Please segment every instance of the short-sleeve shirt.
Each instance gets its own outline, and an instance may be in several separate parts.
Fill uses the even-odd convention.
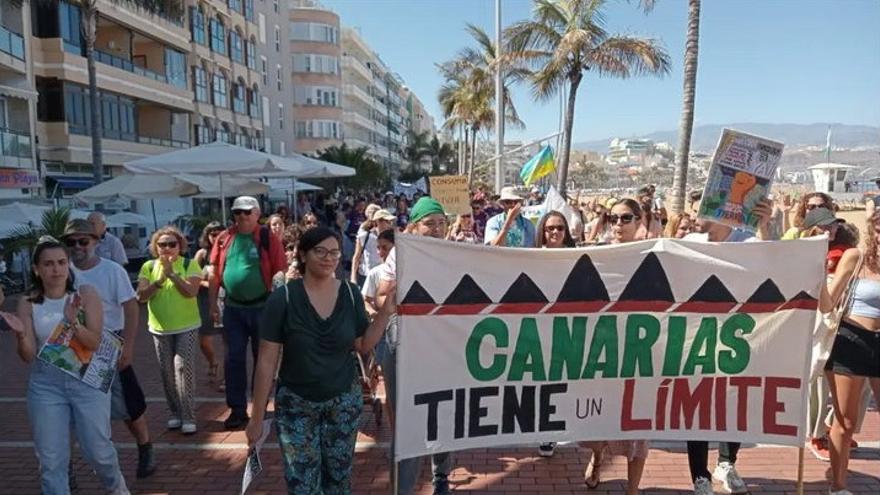
[[[359,229],[357,236],[357,240],[363,248],[358,269],[360,275],[366,276],[370,269],[378,265],[382,262],[378,252],[378,239],[376,233],[371,230]]]
[[[332,399],[349,390],[355,377],[356,363],[353,351],[354,340],[364,335],[369,323],[363,300],[359,295],[357,287],[345,281],[341,281],[335,306],[330,317],[325,320],[316,311],[309,300],[301,278],[287,283],[287,290],[275,290],[267,301],[260,323],[260,338],[283,345],[283,350],[279,378],[282,385],[306,400],[321,402]]]
[[[364,297],[369,297],[375,299],[377,294],[380,281],[383,272],[386,268],[381,264],[380,265],[373,267],[366,276],[361,293]]]
[[[151,333],[159,335],[169,335],[194,330],[201,326],[201,319],[199,314],[197,298],[184,296],[177,288],[172,280],[166,278],[163,284],[149,300],[147,304],[148,312],[148,328]],[[172,265],[172,271],[184,279],[201,276],[201,270],[197,264],[191,260],[187,264],[183,257],[178,257]],[[153,283],[162,277],[162,266],[158,260],[151,260],[143,264],[138,277]]]
[[[504,245],[508,247],[523,247],[527,248],[534,247],[535,239],[535,227],[532,222],[520,215],[516,219],[508,230]],[[507,212],[491,217],[487,223],[484,238],[484,243],[489,244],[500,234],[506,218]]]
[[[72,267],[71,269],[74,274],[76,290],[83,285],[89,285],[93,286],[102,300],[103,316],[103,325],[104,329],[117,333],[124,328],[125,322],[122,304],[136,298],[136,294],[126,271],[121,265],[109,260],[99,258],[98,264],[90,269],[82,270]]]
[[[392,247],[385,261],[381,266],[380,277],[379,275],[380,281],[396,281],[396,247]]]
[[[122,265],[126,265],[128,261],[124,246],[119,238],[109,232],[105,232],[104,236],[99,242],[96,248],[96,251],[99,256],[106,259],[111,260]]]
[[[227,304],[232,306],[245,305],[253,301],[258,300],[266,294],[267,290],[262,275],[260,264],[260,253],[258,247],[254,242],[253,235],[240,233],[235,235],[231,245],[228,250],[223,275],[223,284],[227,294]]]

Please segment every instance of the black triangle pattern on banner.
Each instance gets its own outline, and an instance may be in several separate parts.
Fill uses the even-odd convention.
[[[711,275],[687,302],[691,302],[737,303],[736,299],[716,275]]]
[[[768,279],[764,281],[746,302],[747,303],[785,303],[785,298],[773,280]]]
[[[805,291],[801,291],[779,308],[778,311],[790,309],[804,309],[813,310],[818,307],[818,300],[806,292]]]
[[[417,280],[412,285],[404,298],[401,302],[401,304],[437,304],[432,297],[421,285]]]
[[[485,304],[486,305],[493,303],[488,295],[482,290],[470,276],[466,274],[462,278],[458,284],[443,303],[445,305]]]
[[[544,294],[529,276],[522,272],[508,289],[499,302],[500,304],[521,303],[542,303],[546,304],[548,300]]]
[[[584,254],[579,258],[570,272],[557,298],[557,302],[610,301],[606,286],[601,278],[597,269],[588,255]]]
[[[656,254],[652,252],[647,255],[633,275],[618,299],[618,302],[635,301],[662,301],[671,303],[675,301],[666,273]]]

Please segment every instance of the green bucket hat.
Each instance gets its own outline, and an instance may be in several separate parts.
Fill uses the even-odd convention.
[[[410,212],[410,222],[414,223],[419,221],[425,217],[434,214],[445,214],[444,206],[434,199],[428,196],[423,196],[414,204]]]

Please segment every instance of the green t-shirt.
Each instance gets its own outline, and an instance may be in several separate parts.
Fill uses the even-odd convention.
[[[294,393],[308,400],[318,402],[329,400],[349,390],[355,377],[356,363],[353,348],[355,339],[364,335],[369,323],[364,303],[357,290],[347,282],[341,281],[334,310],[329,318],[325,320],[320,317],[308,299],[302,279],[289,281],[287,290],[279,289],[274,291],[267,301],[260,323],[260,338],[283,345],[282,361],[279,373],[280,382]],[[289,301],[285,300],[289,292]]]
[[[259,247],[254,243],[252,234],[237,234],[228,249],[223,274],[223,283],[226,293],[225,304],[232,306],[239,306],[262,302],[261,298],[266,295],[267,289],[261,275]]]
[[[151,333],[165,335],[184,332],[196,329],[202,325],[196,297],[186,297],[178,290],[170,279],[166,278],[164,283],[147,303],[148,311],[148,326]],[[201,270],[197,263],[190,261],[185,269],[184,257],[178,257],[172,265],[173,272],[177,274],[184,279],[201,276]],[[143,264],[138,277],[152,283],[160,279],[162,275],[162,264],[157,260],[150,260]]]

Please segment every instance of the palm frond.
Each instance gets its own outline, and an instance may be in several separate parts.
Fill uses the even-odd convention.
[[[659,41],[653,39],[619,35],[608,38],[602,42],[591,54],[593,66],[601,76],[610,76],[626,78],[635,75],[642,75],[646,74],[664,76],[668,74],[671,68],[671,60],[665,49]]]

